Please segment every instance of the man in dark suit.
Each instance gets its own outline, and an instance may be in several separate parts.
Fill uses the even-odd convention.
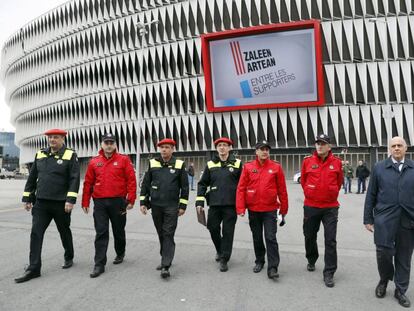
[[[410,307],[410,301],[405,295],[409,284],[411,261],[414,243],[414,161],[405,158],[407,147],[405,140],[400,137],[393,137],[390,143],[391,156],[387,159],[376,164],[373,170],[366,197],[364,213],[364,223],[367,230],[374,233],[374,240],[377,252],[377,262],[380,279],[375,291],[376,297],[381,298],[385,297],[388,281],[394,279],[396,287],[394,295],[402,307]]]

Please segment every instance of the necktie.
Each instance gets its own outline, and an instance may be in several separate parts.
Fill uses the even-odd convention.
[[[398,170],[401,171],[403,163],[401,162],[396,162],[395,165]]]

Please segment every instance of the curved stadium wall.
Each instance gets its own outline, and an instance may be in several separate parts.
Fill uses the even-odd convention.
[[[404,136],[410,145],[414,142],[413,88],[414,82],[414,9],[412,1],[364,0],[321,1],[317,0],[241,0],[237,1],[211,0],[170,1],[162,0],[77,0],[68,2],[26,24],[4,44],[1,55],[1,76],[6,89],[6,100],[12,111],[12,120],[16,128],[16,142],[21,148],[21,163],[30,163],[37,149],[45,146],[46,140],[42,133],[49,128],[58,127],[68,129],[67,145],[76,149],[83,163],[98,152],[100,135],[109,130],[117,134],[120,151],[134,156],[137,152],[143,154],[142,162],[150,154],[156,152],[156,142],[165,137],[172,137],[178,142],[177,151],[192,160],[201,157],[203,163],[206,152],[213,149],[213,140],[221,135],[231,137],[239,154],[252,154],[251,150],[258,139],[269,139],[278,155],[307,154],[313,145],[316,133],[323,132],[331,135],[335,149],[371,156],[371,148],[384,152],[388,134],[383,116],[387,103],[391,104],[394,112],[392,134]],[[201,34],[267,24],[304,20],[317,19],[321,21],[325,93],[326,106],[210,113],[206,111],[204,77],[201,56]],[[158,19],[159,25],[152,24],[144,38],[137,35],[136,23],[147,23]],[[289,156],[282,160],[290,173],[298,169],[298,163],[291,163]]]

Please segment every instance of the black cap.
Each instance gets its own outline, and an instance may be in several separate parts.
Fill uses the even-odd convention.
[[[269,147],[267,148],[271,149],[270,143],[265,140],[261,141],[260,141],[256,143],[255,148],[255,149],[259,149],[263,147]]]
[[[101,139],[102,142],[107,141],[111,141],[115,142],[116,140],[115,135],[111,134],[112,133],[107,133],[103,135]]]
[[[323,142],[329,144],[330,144],[330,137],[328,135],[324,134],[322,134],[318,135],[315,139],[315,143],[319,142]]]

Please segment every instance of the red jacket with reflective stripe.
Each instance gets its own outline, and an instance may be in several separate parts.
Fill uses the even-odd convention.
[[[280,212],[282,215],[286,215],[288,211],[288,198],[284,173],[280,164],[269,159],[266,160],[262,166],[257,158],[256,160],[246,163],[243,167],[239,183],[237,188],[236,201],[236,208],[237,214],[244,214],[246,209],[246,208],[252,211],[261,212],[273,211],[280,208]]]
[[[315,151],[313,155],[305,158],[302,165],[301,176],[301,183],[305,197],[304,204],[306,206],[321,208],[339,207],[339,203],[337,199],[340,190],[343,183],[343,173],[341,159],[335,157],[330,151],[325,161],[322,161]]]
[[[82,207],[89,207],[91,195],[94,198],[107,198],[120,197],[127,198],[129,203],[134,204],[136,197],[136,180],[134,168],[128,156],[120,154],[116,152],[109,159],[105,157],[103,150],[100,150],[98,155],[91,160],[88,166],[83,186]]]

